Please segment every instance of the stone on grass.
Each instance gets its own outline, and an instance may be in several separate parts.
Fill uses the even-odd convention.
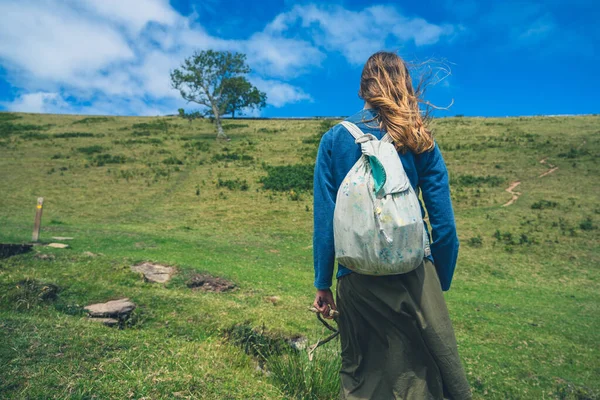
[[[107,303],[100,303],[89,305],[84,308],[88,313],[91,318],[111,318],[118,317],[123,318],[130,314],[136,307],[134,303],[127,298],[120,299],[106,302]]]
[[[156,283],[165,283],[169,281],[174,271],[174,268],[167,266],[147,262],[137,265],[131,266],[131,270],[135,272],[142,273],[146,281]]]
[[[82,254],[89,257],[95,257],[98,255],[91,252],[87,251]]]
[[[47,247],[63,249],[66,248],[70,247],[69,246],[68,244],[56,243],[51,243],[47,245]]]

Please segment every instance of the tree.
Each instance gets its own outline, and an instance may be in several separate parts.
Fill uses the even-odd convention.
[[[249,73],[250,69],[246,63],[246,56],[241,53],[233,53],[226,51],[219,51],[207,50],[194,53],[191,57],[185,59],[180,67],[170,73],[172,87],[178,90],[183,98],[188,102],[193,102],[208,108],[207,113],[214,118],[218,139],[227,139],[221,124],[221,116],[229,113],[233,114],[241,107],[264,107],[267,96],[251,85],[244,76]]]
[[[228,79],[223,82],[223,90],[222,95],[226,104],[225,114],[231,114],[234,119],[236,111],[246,108],[254,108],[259,109],[265,107],[266,103],[266,95],[264,92],[260,92],[257,88],[252,86],[243,76],[240,76]]]

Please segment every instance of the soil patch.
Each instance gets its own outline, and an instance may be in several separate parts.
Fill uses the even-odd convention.
[[[188,288],[210,292],[215,292],[219,293],[227,291],[232,290],[237,286],[232,282],[220,277],[215,277],[208,274],[195,274],[187,283]]]
[[[510,186],[504,190],[512,195],[511,201],[510,199],[507,203],[503,204],[504,207],[509,206],[512,204],[520,197],[521,193],[513,190],[522,182],[518,181],[517,181],[510,184]]]
[[[538,176],[541,178],[550,174],[554,172],[559,169],[559,168],[555,166],[552,164],[548,163],[546,158],[543,159],[539,161],[541,162],[539,163],[547,165],[550,169]]]
[[[0,259],[9,257],[20,254],[26,253],[32,249],[32,244],[8,244],[0,243]]]

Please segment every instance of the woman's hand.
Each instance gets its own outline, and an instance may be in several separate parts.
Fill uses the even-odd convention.
[[[317,291],[313,305],[323,316],[324,318],[329,319],[334,319],[330,312],[332,310],[336,310],[336,307],[333,295],[330,289],[324,290],[317,290]]]

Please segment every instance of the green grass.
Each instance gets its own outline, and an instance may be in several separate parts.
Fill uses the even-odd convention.
[[[0,398],[172,398],[235,399],[336,398],[337,343],[318,349],[316,361],[309,363],[304,353],[278,353],[263,360],[231,338],[232,327],[243,326],[241,338],[288,338],[306,335],[310,344],[327,334],[306,307],[312,303],[312,195],[308,183],[318,139],[331,121],[279,121],[259,120],[228,124],[229,143],[217,142],[209,120],[185,121],[177,118],[95,117],[0,113],[0,243],[18,243],[30,240],[37,196],[45,197],[41,241],[50,243],[52,236],[71,236],[70,248],[62,250],[38,247],[32,252],[0,260]],[[454,283],[446,296],[465,368],[477,399],[596,399],[600,390],[600,303],[599,210],[597,189],[600,116],[489,119],[453,118],[434,120],[434,131],[452,178],[452,193],[461,247]],[[127,296],[139,306],[125,329],[112,329],[86,321],[82,307],[88,304]],[[177,274],[167,284],[148,284],[128,267],[142,261],[154,261],[177,267]],[[186,281],[196,273],[207,273],[233,281],[237,289],[221,294],[188,289]],[[502,207],[512,196],[504,190],[513,181],[520,181],[518,201],[507,207]],[[543,159],[560,169],[539,179],[551,167],[539,162]],[[283,185],[294,177],[294,186]],[[256,367],[271,370],[269,376]]]

